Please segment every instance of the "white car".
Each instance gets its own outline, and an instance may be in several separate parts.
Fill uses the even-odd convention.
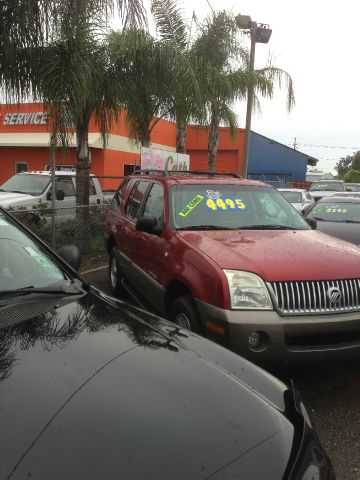
[[[345,192],[338,192],[333,194],[332,197],[341,197],[360,198],[360,191],[347,191]]]
[[[295,209],[300,213],[304,210],[304,208],[309,206],[313,204],[314,200],[307,190],[303,189],[289,188],[279,188],[278,190]]]
[[[313,197],[316,202],[321,198],[325,197],[330,196],[337,192],[343,192],[347,191],[347,185],[341,180],[324,180],[318,181],[313,182],[309,190],[309,194]]]

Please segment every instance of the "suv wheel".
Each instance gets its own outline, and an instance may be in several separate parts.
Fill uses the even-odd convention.
[[[177,298],[174,303],[171,312],[170,316],[170,320],[177,325],[181,327],[195,332],[201,334],[203,333],[203,331],[200,318],[193,299],[190,295],[186,295]]]
[[[109,266],[109,277],[111,289],[114,295],[120,297],[124,292],[121,282],[122,278],[121,272],[117,258],[116,254],[116,250],[114,246],[110,253]]]

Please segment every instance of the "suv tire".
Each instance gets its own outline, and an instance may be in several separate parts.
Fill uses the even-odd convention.
[[[113,247],[110,253],[109,264],[109,276],[110,286],[112,291],[115,296],[120,297],[124,294],[124,289],[121,282],[122,278],[121,271],[118,260],[117,261],[116,249],[117,248]]]
[[[199,334],[203,334],[203,330],[198,312],[192,296],[190,295],[186,295],[177,298],[174,302],[171,310],[170,319],[172,322],[181,327],[195,332]]]

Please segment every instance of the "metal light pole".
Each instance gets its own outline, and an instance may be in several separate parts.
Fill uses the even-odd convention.
[[[254,92],[254,83],[253,78],[255,59],[255,51],[256,43],[268,43],[272,32],[268,25],[262,24],[257,25],[257,22],[251,20],[251,16],[241,15],[237,15],[236,20],[237,24],[240,29],[248,30],[251,38],[250,59],[249,67],[250,77],[247,95],[247,103],[246,120],[244,144],[242,167],[242,172],[241,174],[243,178],[247,178],[248,170],[249,147],[250,143],[251,121]],[[240,174],[240,165],[238,162],[237,173]]]

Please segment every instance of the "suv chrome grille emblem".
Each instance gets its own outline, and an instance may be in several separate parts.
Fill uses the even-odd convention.
[[[341,292],[338,287],[333,287],[328,289],[327,294],[328,299],[333,303],[337,303],[341,300],[342,296]]]
[[[304,281],[272,282],[268,286],[273,296],[274,305],[279,309],[280,313],[288,315],[298,315],[324,313],[339,312],[351,312],[360,311],[360,279],[344,279],[346,280],[323,281]]]

